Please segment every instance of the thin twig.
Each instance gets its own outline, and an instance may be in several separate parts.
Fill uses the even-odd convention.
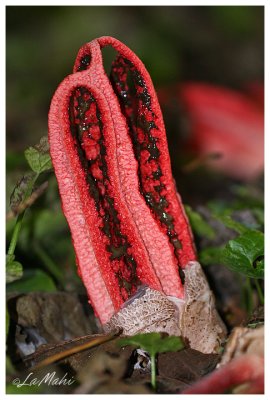
[[[55,362],[65,358],[82,351],[113,340],[121,334],[121,330],[117,331],[107,335],[105,335],[100,337],[92,338],[85,343],[77,345],[71,348],[62,351],[48,357],[44,359],[38,363],[34,366],[29,369],[32,370],[36,370],[49,365]]]

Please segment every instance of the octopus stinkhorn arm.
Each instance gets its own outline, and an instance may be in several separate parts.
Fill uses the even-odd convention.
[[[102,323],[106,323],[135,292],[140,285],[144,284],[169,296],[173,296],[180,299],[184,297],[183,282],[183,270],[187,263],[196,259],[191,231],[173,180],[163,119],[155,91],[150,77],[143,64],[133,52],[119,41],[110,37],[101,37],[83,46],[78,53],[73,73],[60,84],[53,97],[49,114],[49,138],[51,155],[59,187],[64,213],[69,224],[76,254],[79,273],[87,290],[91,304]],[[112,66],[110,78],[106,75],[103,66],[101,47],[111,45],[117,52],[117,57]]]
[[[238,394],[264,394],[264,358],[253,354],[247,354],[232,360],[227,364],[199,381],[189,388],[182,392],[184,394],[220,394],[227,393],[234,390]]]
[[[216,153],[221,154],[220,158],[211,161],[209,164],[213,168],[217,169],[234,178],[245,180],[251,180],[257,177],[262,173],[264,165],[264,123],[263,90],[262,86],[250,85],[250,96],[239,91],[204,83],[194,82],[190,82],[178,86],[178,92],[182,107],[185,108],[189,122],[190,130],[190,144],[195,152],[203,156]]]

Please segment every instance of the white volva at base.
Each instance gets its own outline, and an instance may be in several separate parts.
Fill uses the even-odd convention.
[[[165,332],[171,335],[182,336],[191,348],[204,353],[216,353],[226,336],[226,328],[218,314],[215,305],[214,295],[210,289],[208,283],[201,266],[198,262],[192,261],[187,264],[184,269],[185,275],[185,298],[181,299],[163,294],[146,286],[141,286],[138,290],[109,321],[104,327],[105,333],[118,328],[123,329],[123,335],[133,335],[138,333],[153,332]]]

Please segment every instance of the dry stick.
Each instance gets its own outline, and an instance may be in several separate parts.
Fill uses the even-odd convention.
[[[16,207],[12,210],[7,213],[6,218],[7,221],[15,217],[20,214],[33,204],[44,192],[47,189],[48,185],[48,181],[46,181],[38,187],[30,196],[28,199],[23,202],[22,202]]]
[[[113,333],[109,335],[105,335],[91,340],[86,342],[87,343],[77,345],[71,348],[50,356],[38,363],[33,367],[30,368],[31,371],[36,370],[49,365],[55,362],[67,357],[84,350],[89,349],[96,346],[110,341],[114,339],[120,335],[121,334],[121,330],[118,331]]]

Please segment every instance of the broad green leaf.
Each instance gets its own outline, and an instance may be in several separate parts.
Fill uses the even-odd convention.
[[[156,389],[156,362],[155,357],[157,353],[167,352],[172,351],[177,351],[185,347],[180,337],[173,336],[169,336],[163,337],[160,333],[154,332],[152,333],[140,334],[118,340],[118,344],[121,346],[129,345],[134,346],[137,348],[141,348],[148,352],[150,356],[151,362],[151,383],[153,388]]]
[[[162,337],[160,333],[154,332],[152,333],[139,334],[133,336],[118,340],[118,344],[121,346],[130,345],[142,348],[146,351],[151,355],[164,352],[171,351],[177,351],[185,347],[180,337],[170,336]]]
[[[222,251],[221,254],[221,262],[227,266],[232,270],[243,274],[249,277],[263,279],[264,277],[264,234],[258,231],[250,230],[233,240],[230,240]]]
[[[42,137],[39,144],[33,147],[29,147],[25,152],[25,156],[31,168],[34,172],[39,173],[43,172],[52,168],[51,157],[50,159],[49,149],[49,145],[47,140],[46,136]]]
[[[157,352],[159,353],[168,352],[172,352],[180,350],[184,348],[184,344],[181,339],[180,337],[174,336],[169,336],[160,340],[158,344],[158,348]]]
[[[23,278],[21,280],[12,283],[7,286],[7,291],[9,292],[30,293],[28,292],[38,291],[51,292],[56,291],[56,287],[51,277],[41,270],[38,269],[34,270],[25,270]]]
[[[10,283],[21,278],[23,275],[23,268],[21,264],[17,261],[15,261],[15,256],[13,255],[7,255],[6,258],[6,283]]]
[[[190,206],[186,205],[185,206],[185,210],[188,216],[191,225],[193,230],[200,236],[202,237],[206,237],[209,239],[214,239],[215,237],[215,233],[213,229],[202,217],[199,213],[194,211]]]

